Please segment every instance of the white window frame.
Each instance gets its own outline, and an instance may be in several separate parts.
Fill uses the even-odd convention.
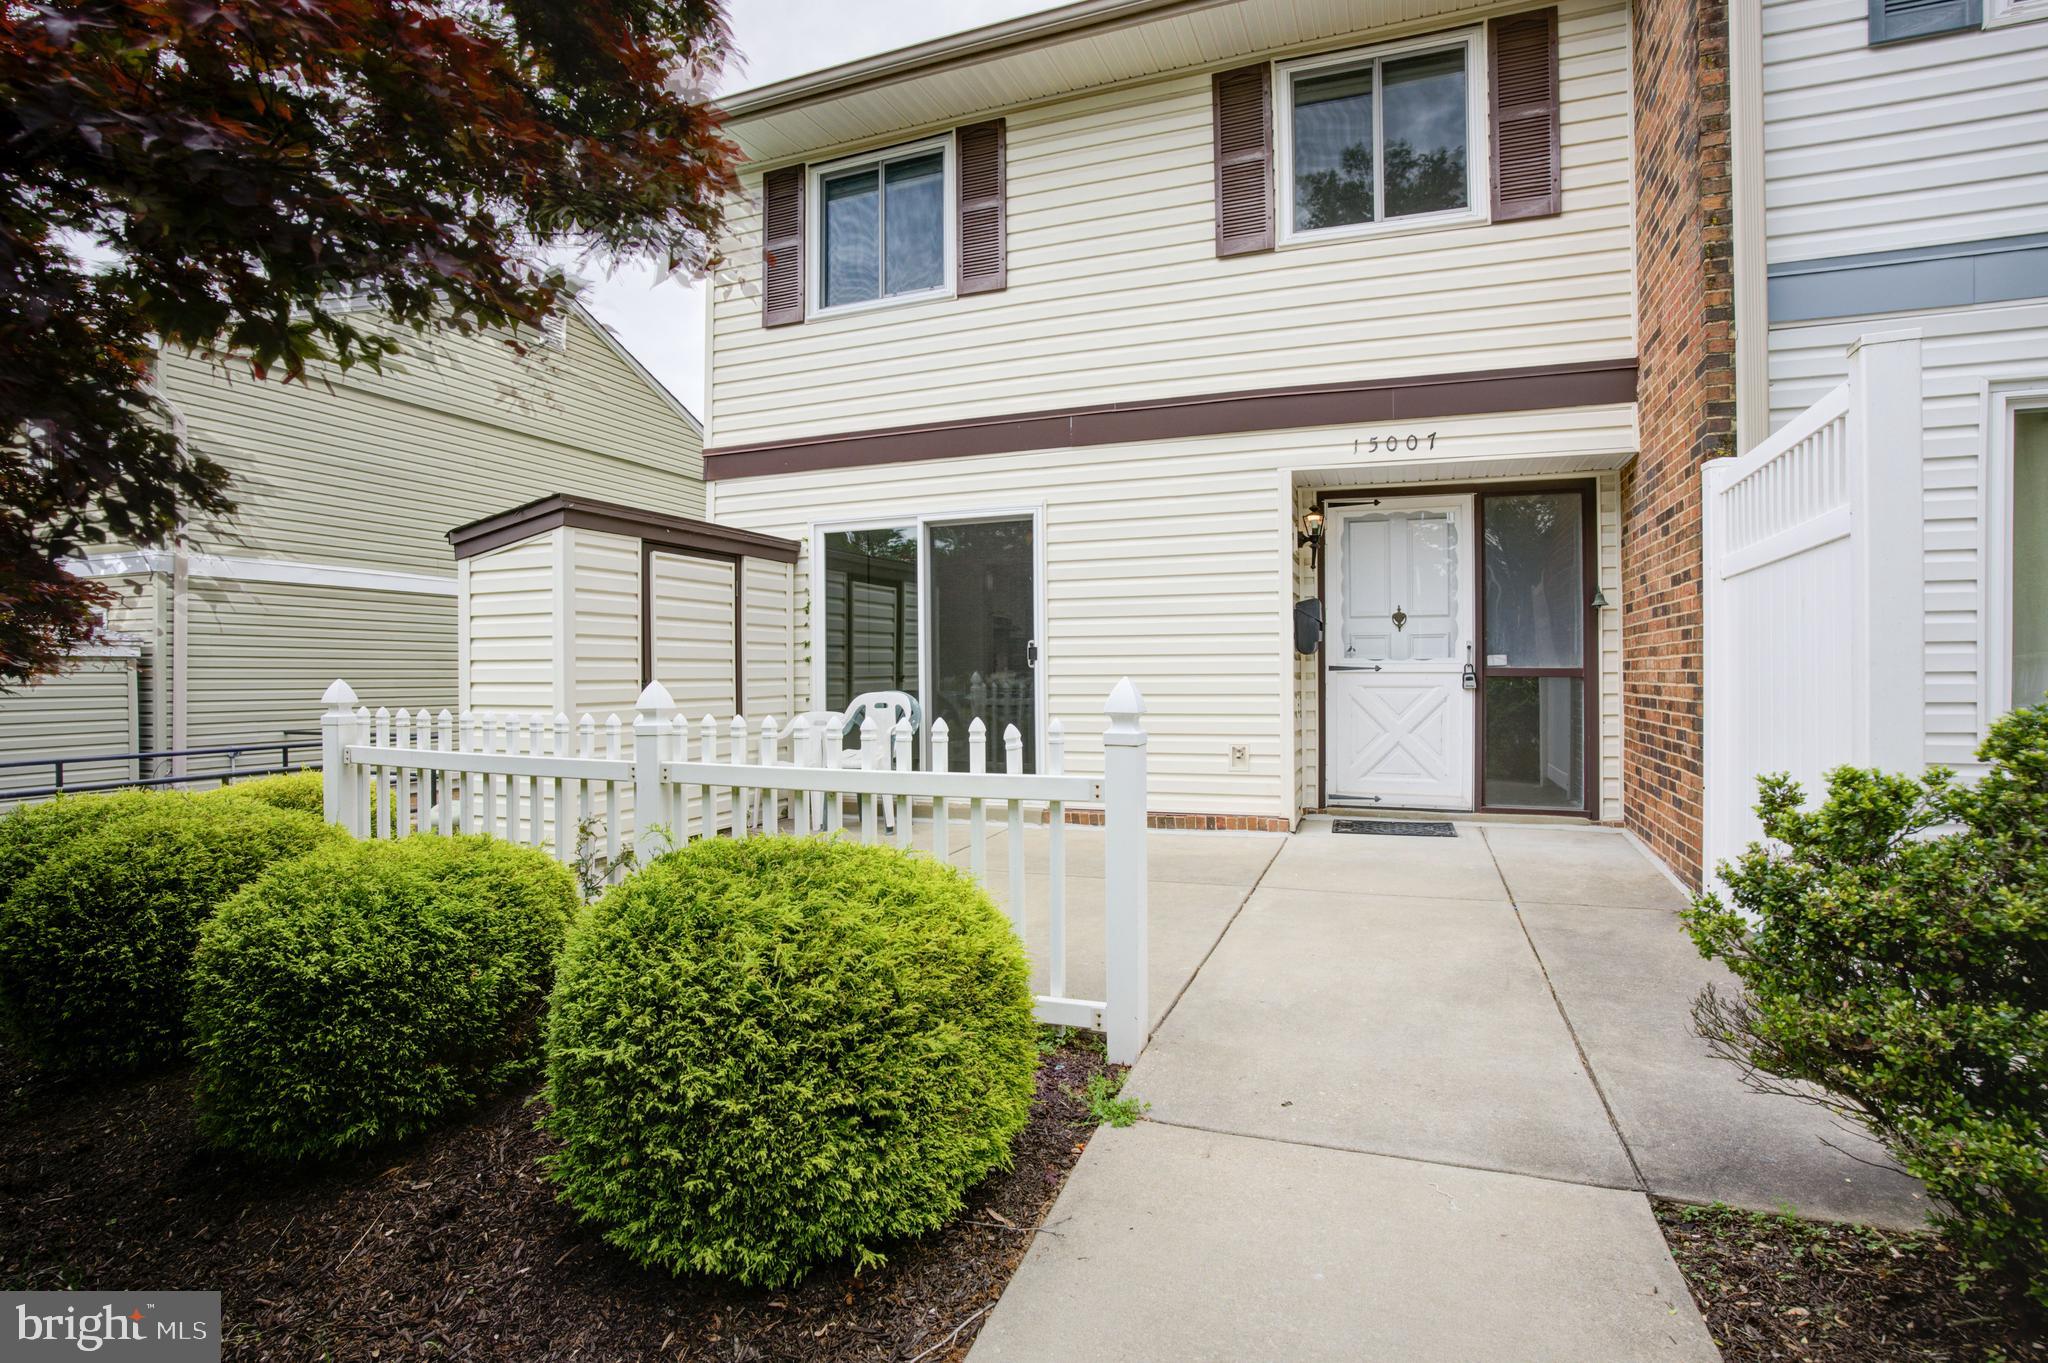
[[[1987,0],[1982,27],[1989,29],[2044,19],[2048,19],[2048,0]]]
[[[1985,407],[1986,451],[1981,511],[1986,533],[1983,593],[1984,680],[1980,690],[1983,707],[1978,728],[1980,740],[1987,736],[1991,724],[2014,708],[2012,689],[2013,630],[2013,534],[2016,419],[2020,413],[2048,410],[2048,378],[1988,387]]]
[[[805,289],[807,317],[833,317],[954,297],[956,290],[958,243],[955,137],[950,133],[807,167],[805,194]],[[845,173],[930,154],[936,150],[942,155],[941,227],[943,251],[941,283],[938,287],[827,307],[823,304],[826,262],[823,251],[825,207],[823,181]],[[878,234],[877,252],[884,249]]]
[[[931,571],[928,528],[930,524],[1025,519],[1032,520],[1034,557],[1033,634],[1037,660],[1034,668],[1034,739],[1032,771],[1044,771],[1050,651],[1047,642],[1045,506],[1041,503],[1007,504],[812,522],[809,530],[811,551],[809,576],[811,677],[810,710],[821,711],[827,708],[827,647],[825,633],[825,571],[824,536],[852,531],[913,529],[916,536],[916,570],[919,589],[917,631],[918,666],[915,692],[923,719],[918,736],[918,762],[930,766],[931,622],[925,606]],[[964,742],[965,735],[950,735],[949,741]]]
[[[1483,29],[1474,27],[1274,64],[1275,194],[1281,246],[1400,234],[1487,223],[1490,219],[1490,139],[1488,64]],[[1297,76],[1346,68],[1455,47],[1465,49],[1467,66],[1467,208],[1314,229],[1298,229],[1294,226],[1293,149],[1293,88]],[[1384,204],[1384,164],[1374,146],[1374,203],[1376,211]],[[1374,84],[1375,142],[1383,131],[1380,116],[1381,84],[1376,75]]]

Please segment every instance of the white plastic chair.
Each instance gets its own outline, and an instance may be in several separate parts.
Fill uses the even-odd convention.
[[[915,698],[901,691],[876,691],[853,696],[844,711],[813,711],[798,716],[782,731],[786,736],[801,724],[814,739],[822,739],[822,764],[844,770],[858,769],[864,761],[859,736],[868,713],[874,714],[885,738],[884,753],[892,751],[888,738],[902,719],[908,717],[914,734],[921,731],[921,709]],[[894,799],[881,800],[884,826],[893,834],[895,825]],[[821,827],[823,795],[812,798],[812,827]]]

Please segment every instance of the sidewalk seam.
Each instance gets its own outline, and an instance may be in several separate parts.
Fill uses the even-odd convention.
[[[1645,1191],[1634,1184],[1601,1182],[1478,1163],[1472,1163],[1342,1145],[1321,1141],[1297,1139],[1240,1131],[1165,1118],[1145,1116],[1140,1123],[1238,1139],[1357,1155],[1363,1157],[1521,1178],[1567,1186],[1635,1194]]]
[[[1650,1190],[1639,1163],[1561,997],[1530,931],[1518,900],[1498,862],[1490,841],[1482,829],[1480,835],[1524,937],[1582,1066],[1629,1164],[1635,1180],[1634,1191],[1648,1195]]]
[[[1264,878],[1286,845],[1285,837],[1293,835],[1284,835],[1250,886],[1246,889],[1219,932],[1206,949],[1193,971],[1189,973],[1157,1021],[1148,1028],[1145,1039],[1146,1048],[1163,1028],[1180,1002],[1234,925],[1252,896],[1263,883]]]

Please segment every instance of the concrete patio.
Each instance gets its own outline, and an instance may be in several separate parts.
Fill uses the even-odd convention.
[[[1153,833],[1150,842],[1153,1037],[1125,1091],[1151,1104],[1145,1122],[1096,1134],[971,1355],[975,1359],[1713,1359],[1717,1354],[1654,1225],[1647,1194],[1891,1225],[1917,1225],[1926,1207],[1917,1184],[1882,1167],[1880,1152],[1808,1103],[1755,1094],[1691,1032],[1690,1007],[1702,986],[1727,977],[1699,958],[1677,922],[1681,890],[1617,830],[1462,821],[1450,839],[1337,835],[1320,819],[1295,835]],[[1071,980],[1083,992],[1100,978],[1100,833],[1069,829]],[[1027,866],[1043,868],[1044,829],[1026,831]],[[991,842],[990,880],[1002,886],[1007,850]]]

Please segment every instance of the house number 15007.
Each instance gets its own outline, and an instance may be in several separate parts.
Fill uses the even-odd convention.
[[[1383,449],[1390,453],[1404,451],[1434,450],[1437,433],[1432,431],[1424,434],[1411,433],[1404,435],[1397,434],[1385,436],[1373,435],[1355,443],[1357,448],[1367,453],[1378,453]]]

